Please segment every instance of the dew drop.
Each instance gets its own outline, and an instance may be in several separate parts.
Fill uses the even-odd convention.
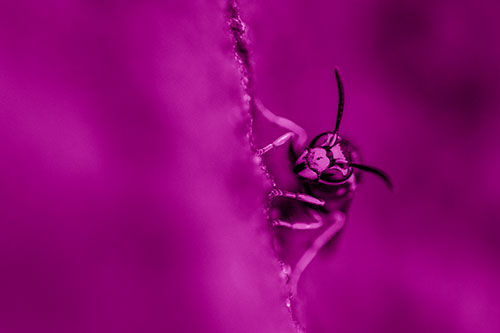
[[[281,278],[286,282],[288,282],[291,272],[291,268],[290,265],[284,264],[282,264],[280,275]]]

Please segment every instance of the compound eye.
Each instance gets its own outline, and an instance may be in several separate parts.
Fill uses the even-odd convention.
[[[337,167],[337,168],[342,170],[349,169],[349,164],[347,160],[335,160],[334,168]]]
[[[345,163],[333,165],[333,169],[338,170],[346,179],[350,174],[351,168],[348,164],[347,162]]]
[[[320,177],[322,181],[333,184],[337,183],[342,183],[346,181],[350,177],[352,173],[352,168],[347,160],[343,159],[336,159],[332,167],[327,170],[323,171]]]
[[[349,169],[343,170],[333,167],[323,172],[320,177],[322,181],[329,183],[341,183],[348,179],[350,175]]]

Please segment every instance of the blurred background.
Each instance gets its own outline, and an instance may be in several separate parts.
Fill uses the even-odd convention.
[[[224,1],[57,1],[41,2],[24,0],[0,4],[0,332],[294,332],[283,303],[283,292],[261,204],[267,185],[253,162],[246,143],[238,72],[224,18]],[[333,66],[341,67],[347,100],[340,132],[360,149],[365,163],[379,167],[391,175],[396,190],[391,194],[377,178],[367,175],[355,196],[344,234],[334,252],[320,255],[305,272],[300,286],[309,332],[500,332],[500,210],[499,206],[500,126],[500,28],[497,4],[491,1],[394,1],[320,2],[241,0],[242,18],[248,23],[257,94],[270,109],[301,124],[311,137],[332,127],[336,114],[337,97]],[[257,121],[256,142],[265,145],[282,131]]]

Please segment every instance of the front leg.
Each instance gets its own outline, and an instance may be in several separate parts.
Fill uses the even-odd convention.
[[[310,230],[317,229],[323,226],[323,221],[321,216],[314,212],[311,212],[315,221],[315,222],[308,223],[300,222],[291,222],[285,221],[278,219],[273,220],[272,223],[273,226],[277,226],[289,228],[295,230]]]
[[[261,156],[274,148],[281,146],[288,142],[288,141],[296,135],[292,132],[289,132],[281,136],[271,143],[260,149],[257,149],[257,153],[256,151],[257,156]]]
[[[305,130],[294,122],[289,119],[276,115],[267,108],[263,104],[259,99],[256,99],[255,102],[256,109],[270,122],[276,125],[294,133],[292,144],[293,149],[296,155],[300,154],[303,150],[306,144],[307,138],[307,134]]]
[[[291,192],[284,190],[277,189],[273,189],[268,195],[268,200],[271,200],[277,197],[281,197],[294,199],[307,203],[319,206],[324,206],[325,202],[324,200],[302,193],[296,192]]]

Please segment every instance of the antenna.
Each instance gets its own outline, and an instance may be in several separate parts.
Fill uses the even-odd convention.
[[[377,168],[361,164],[352,163],[351,166],[358,169],[375,174],[376,175],[382,179],[391,191],[393,191],[393,185],[387,174],[383,171]]]
[[[334,135],[338,134],[338,132],[343,113],[344,105],[344,89],[342,80],[339,69],[335,66],[335,74],[337,82],[338,88],[339,101],[338,106],[336,124],[334,132],[333,131]]]

